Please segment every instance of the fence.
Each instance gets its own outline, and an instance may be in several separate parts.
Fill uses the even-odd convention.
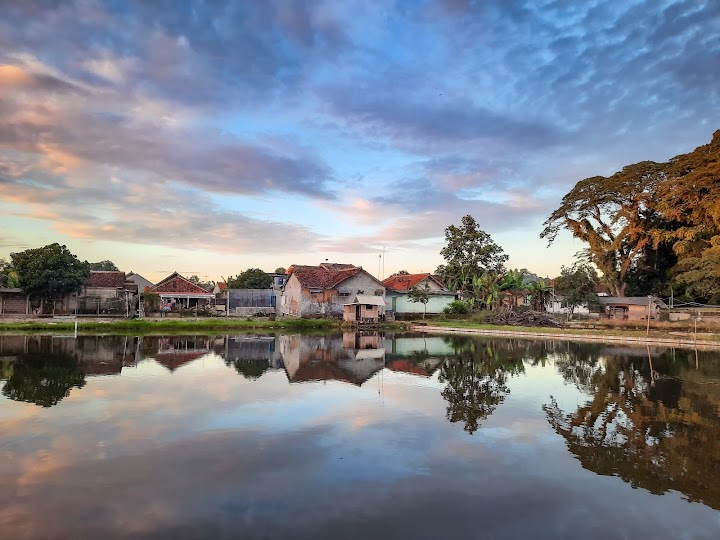
[[[234,310],[237,308],[259,307],[270,308],[275,307],[276,298],[274,289],[228,289],[229,303],[230,310]]]
[[[77,299],[76,315],[88,316],[127,316],[129,310],[134,313],[135,308],[133,305],[129,306],[124,298],[112,298],[104,299],[93,297],[82,297]]]

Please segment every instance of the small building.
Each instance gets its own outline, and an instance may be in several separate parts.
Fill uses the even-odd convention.
[[[81,296],[86,297],[90,297],[105,300],[119,298],[125,298],[129,288],[126,288],[126,276],[125,272],[117,271],[92,271],[81,292]],[[136,285],[132,283],[134,289]]]
[[[646,320],[648,316],[652,319],[657,319],[659,314],[659,309],[667,309],[668,307],[661,299],[653,297],[611,297],[598,297],[604,309],[604,314],[609,318],[613,319],[636,320]]]
[[[31,313],[31,308],[30,297],[24,294],[21,288],[0,288],[0,315],[27,315]]]
[[[182,308],[202,308],[214,304],[215,295],[211,292],[185,278],[175,271],[174,273],[162,280],[156,285],[148,290],[151,293],[158,294],[161,299],[161,303],[165,311],[178,311]]]
[[[437,314],[442,312],[456,297],[455,293],[449,290],[439,279],[428,273],[417,274],[395,275],[382,281],[387,290],[387,309],[400,314],[421,313]],[[409,296],[410,290],[416,287],[422,289],[427,288],[429,295],[429,300],[426,306],[419,302],[411,302]]]
[[[545,309],[548,313],[559,314],[567,314],[571,313],[571,309],[567,304],[563,295],[559,295],[551,292],[545,304]],[[590,311],[586,303],[585,304],[577,305],[572,309],[572,313],[578,315],[589,315]]]
[[[358,295],[378,297],[382,300],[381,305],[369,302],[363,305],[377,305],[379,317],[385,317],[385,287],[380,281],[363,269],[350,264],[326,263],[317,266],[293,265],[288,270],[288,277],[277,305],[278,315],[297,317],[318,316],[343,317],[346,305],[354,302]]]
[[[357,294],[352,302],[343,305],[343,320],[348,322],[365,323],[375,323],[379,322],[381,315],[381,309],[385,309],[385,301],[383,297],[371,295],[365,295]]]

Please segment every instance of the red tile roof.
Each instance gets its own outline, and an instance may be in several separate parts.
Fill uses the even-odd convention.
[[[161,293],[170,294],[170,293],[207,295],[210,294],[207,290],[200,286],[193,283],[176,272],[175,272],[150,289],[150,292],[155,293]]]
[[[392,371],[409,373],[426,377],[429,377],[430,375],[426,370],[418,366],[410,361],[402,359],[404,360],[396,360],[388,364],[387,367]]]
[[[424,280],[430,276],[429,272],[420,274],[398,275],[394,275],[384,280],[383,283],[388,289],[399,292],[405,292],[415,287]]]
[[[296,276],[303,288],[314,288],[329,289],[335,287],[343,281],[359,273],[362,269],[353,265],[337,264],[332,263],[315,266],[294,265],[290,267],[292,274]]]
[[[115,271],[91,271],[88,279],[85,285],[86,288],[123,288],[126,278],[125,272]]]

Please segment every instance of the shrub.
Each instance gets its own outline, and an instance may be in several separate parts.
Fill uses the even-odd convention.
[[[444,308],[443,312],[447,314],[465,314],[469,313],[470,309],[467,303],[463,301],[458,300],[454,300]]]

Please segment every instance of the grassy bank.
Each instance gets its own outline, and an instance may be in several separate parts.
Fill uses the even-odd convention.
[[[553,328],[500,325],[495,325],[467,320],[437,320],[426,321],[429,326],[448,328],[473,329],[493,331],[506,331],[525,332],[541,334],[559,334],[611,336],[624,337],[647,337],[646,329],[641,329],[633,325],[624,328],[618,324],[603,326],[575,328],[571,327]],[[672,338],[695,339],[695,334],[684,326],[676,326],[661,323],[653,328],[652,322],[649,337],[654,338]],[[720,341],[720,330],[714,329],[698,328],[697,341]]]
[[[144,319],[124,320],[78,320],[78,332],[84,334],[121,334],[125,333],[142,334],[174,333],[185,332],[201,333],[214,331],[268,329],[309,330],[331,330],[340,328],[340,321],[333,319],[280,319],[275,321],[264,319],[260,320],[221,318],[206,318],[202,319],[168,319],[150,320]],[[76,321],[70,320],[51,320],[50,319],[18,322],[0,322],[0,332],[12,333],[25,332],[43,332],[74,331]]]

